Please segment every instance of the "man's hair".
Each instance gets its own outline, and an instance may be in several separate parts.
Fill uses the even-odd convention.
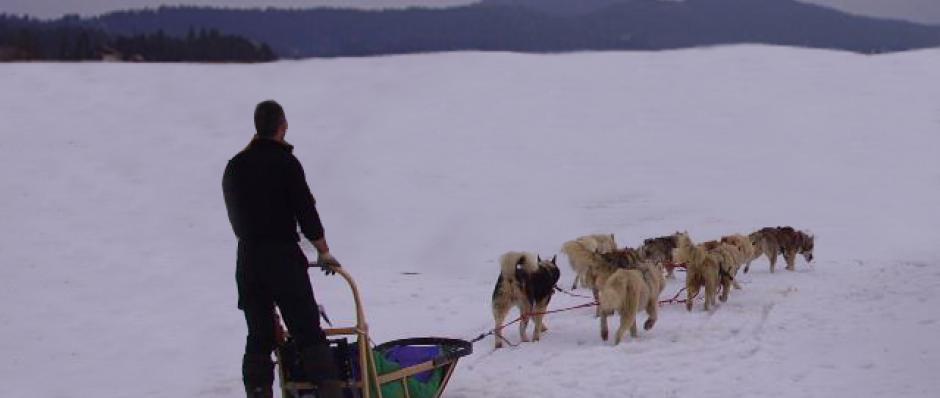
[[[256,130],[258,136],[263,137],[273,137],[281,125],[286,119],[283,109],[276,101],[268,100],[260,103],[256,106],[254,116],[254,122]]]

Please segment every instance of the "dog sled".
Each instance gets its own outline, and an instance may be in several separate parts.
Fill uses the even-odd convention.
[[[370,348],[369,332],[358,288],[351,276],[342,267],[335,270],[349,285],[354,299],[356,310],[356,326],[323,329],[329,340],[334,358],[340,371],[341,383],[346,398],[440,398],[454,371],[459,359],[472,353],[472,343],[463,340],[443,338],[412,338],[392,341]],[[275,351],[283,398],[318,398],[316,385],[305,378],[297,348],[279,320],[276,324],[278,345]]]

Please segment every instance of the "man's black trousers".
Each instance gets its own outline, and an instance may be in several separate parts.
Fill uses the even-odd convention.
[[[245,350],[246,358],[269,357],[275,346],[275,330],[274,305],[279,308],[288,330],[300,349],[317,345],[326,344],[326,338],[319,321],[319,313],[307,272],[308,261],[297,243],[252,243],[240,241],[238,247],[236,278],[239,296],[238,305],[244,312],[248,328],[248,333]]]

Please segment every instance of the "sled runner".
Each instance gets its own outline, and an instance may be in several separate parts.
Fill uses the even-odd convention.
[[[391,341],[370,349],[368,328],[358,288],[351,276],[343,268],[336,268],[336,272],[347,282],[352,292],[356,308],[356,326],[350,327],[323,329],[330,340],[332,350],[343,381],[346,398],[439,398],[455,370],[458,359],[472,353],[472,344],[463,340],[439,338],[414,338]],[[283,397],[308,398],[317,398],[315,385],[304,378],[299,352],[279,320],[276,322],[278,345],[275,352]],[[355,336],[356,340],[351,343],[347,337]]]

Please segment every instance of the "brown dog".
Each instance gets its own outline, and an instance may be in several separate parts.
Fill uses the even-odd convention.
[[[811,262],[813,258],[814,242],[815,238],[811,235],[788,226],[784,227],[767,227],[748,235],[755,249],[754,254],[745,267],[744,272],[748,272],[752,261],[762,256],[767,256],[770,263],[770,269],[771,273],[775,272],[775,267],[778,254],[782,254],[787,264],[786,269],[791,271],[795,270],[795,262],[797,254],[802,254],[807,262]]]
[[[703,248],[718,262],[719,278],[721,289],[721,294],[719,298],[720,302],[726,302],[730,294],[732,285],[740,290],[740,287],[735,280],[736,271],[743,257],[743,255],[736,246],[727,243],[716,241],[709,241],[698,245]]]
[[[721,259],[706,249],[705,245],[696,246],[692,242],[687,233],[681,233],[678,238],[678,245],[674,252],[673,257],[676,262],[684,263],[687,267],[686,278],[687,299],[686,304],[687,310],[691,311],[694,303],[694,299],[703,287],[705,291],[705,308],[706,312],[717,307],[716,299],[718,287],[721,281]]]
[[[660,263],[664,265],[668,278],[673,278],[675,266],[673,258],[673,250],[677,247],[679,232],[675,234],[668,236],[646,239],[643,244],[639,249],[640,256],[645,260],[656,263]]]

